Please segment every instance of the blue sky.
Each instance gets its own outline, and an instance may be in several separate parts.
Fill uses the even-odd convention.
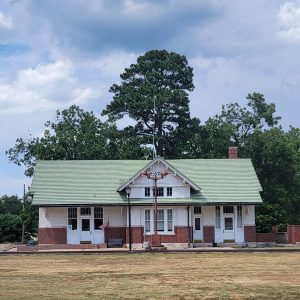
[[[224,0],[164,0],[126,0],[122,1],[98,0],[22,0],[1,0],[0,5],[0,194],[22,194],[22,183],[30,184],[30,180],[23,175],[24,169],[9,163],[4,151],[13,146],[17,137],[41,136],[44,122],[53,119],[56,110],[75,104],[99,114],[113,96],[107,91],[113,83],[119,82],[119,76],[126,67],[135,62],[138,56],[152,49],[165,49],[186,55],[194,71],[195,90],[190,94],[192,115],[199,117],[203,123],[209,117],[219,112],[222,104],[233,102],[245,103],[247,93],[256,91],[264,94],[268,102],[274,102],[285,129],[290,125],[300,127],[299,109],[300,105],[300,1],[259,0],[255,1],[237,0],[228,1]]]

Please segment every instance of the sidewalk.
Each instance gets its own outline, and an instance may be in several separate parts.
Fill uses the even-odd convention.
[[[116,248],[82,249],[55,249],[49,250],[27,251],[18,251],[14,248],[9,249],[6,251],[0,252],[0,256],[3,255],[21,255],[28,254],[26,255],[39,254],[127,254],[150,253],[209,253],[253,253],[258,252],[262,253],[289,252],[300,253],[300,246],[288,246],[290,245],[282,247],[253,247],[245,248],[223,247],[205,247],[197,248],[177,249],[173,249],[161,251],[157,250],[134,250],[130,251],[126,248]]]

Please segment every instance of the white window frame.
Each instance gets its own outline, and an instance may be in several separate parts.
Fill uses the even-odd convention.
[[[171,187],[167,187],[166,190],[166,196],[169,197],[173,197],[173,188]]]
[[[215,206],[215,223],[216,229],[221,229],[221,207],[219,206]]]
[[[147,198],[151,197],[151,188],[149,187],[145,187],[144,190],[144,197]],[[148,193],[149,191],[149,195],[147,195]]]
[[[96,220],[99,221],[99,220],[102,221],[102,224],[99,226],[103,225],[103,207],[99,206],[95,206],[94,209],[94,215],[93,226],[94,230],[103,230],[100,228],[95,228],[95,224]]]
[[[164,212],[163,216],[164,226],[164,230],[162,231],[158,231],[158,234],[161,235],[173,235],[175,234],[174,229],[174,209],[172,208],[158,208],[158,211],[162,211]],[[152,208],[145,208],[144,211],[144,234],[148,235],[152,235],[154,232],[154,209]],[[149,211],[150,213],[150,231],[146,231],[146,211]],[[169,230],[169,222],[172,222],[171,230]],[[170,213],[171,211],[172,218],[170,221]]]
[[[243,207],[240,205],[238,205],[237,208],[237,228],[239,229],[243,228]]]

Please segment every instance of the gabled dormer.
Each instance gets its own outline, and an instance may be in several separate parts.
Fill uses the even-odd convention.
[[[158,180],[157,185],[158,188],[157,191],[158,198],[190,198],[190,193],[191,189],[195,191],[199,191],[200,187],[198,186],[161,157],[156,157],[155,159],[148,163],[145,167],[135,174],[123,184],[119,187],[117,191],[120,192],[124,191],[127,187],[131,187],[131,192],[130,197],[133,199],[149,199],[153,198],[153,180],[149,179],[142,174],[146,172],[154,174],[159,174],[162,172],[167,171],[168,175]]]

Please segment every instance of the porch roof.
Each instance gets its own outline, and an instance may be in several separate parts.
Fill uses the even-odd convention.
[[[126,194],[117,192],[120,186],[150,162],[143,160],[106,160],[64,161],[60,161],[38,161],[35,170],[32,183],[31,190],[34,194],[33,201],[33,205],[80,205],[84,204],[115,205],[125,205],[127,202]],[[158,199],[158,204],[203,204],[226,203],[258,203],[262,202],[259,192],[262,190],[250,159],[185,159],[181,160],[168,160],[166,161],[200,187],[202,190],[196,191],[191,190],[191,198],[176,199],[174,198],[164,198]],[[132,203],[138,205],[152,203],[153,199],[131,199]]]

